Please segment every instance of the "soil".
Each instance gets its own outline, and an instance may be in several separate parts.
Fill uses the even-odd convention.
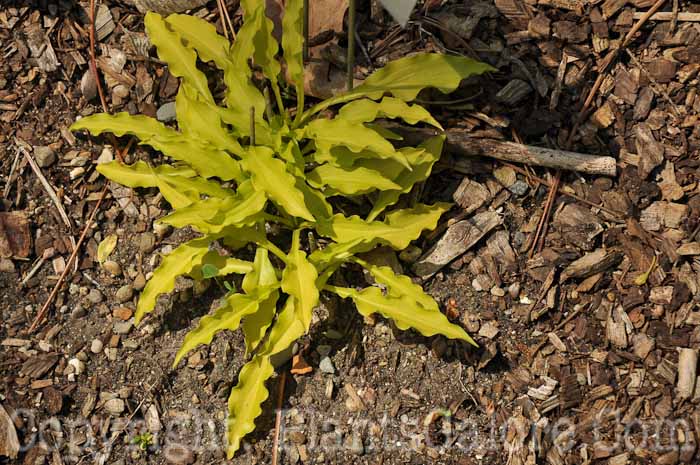
[[[348,302],[323,299],[310,332],[294,348],[313,369],[307,374],[290,374],[288,362],[279,365],[261,416],[232,463],[272,463],[277,407],[282,406],[278,463],[467,464],[699,463],[700,381],[696,383],[700,328],[700,254],[699,131],[700,6],[684,0],[661,2],[666,19],[641,18],[656,2],[645,0],[488,0],[419,4],[405,30],[398,27],[383,10],[361,3],[357,79],[392,59],[420,50],[460,53],[491,63],[499,71],[466,82],[453,94],[426,93],[421,99],[446,128],[473,136],[616,158],[617,176],[608,177],[446,154],[420,194],[423,201],[452,200],[457,204],[433,234],[426,234],[416,245],[423,253],[442,244],[456,224],[493,211],[499,221],[422,283],[452,321],[469,330],[481,347],[397,330],[388,320],[361,318]],[[13,424],[0,424],[0,463],[44,464],[224,463],[226,398],[246,357],[241,333],[221,334],[174,369],[171,362],[184,336],[224,293],[217,282],[205,287],[184,278],[139,327],[133,327],[133,309],[144,279],[165,253],[194,234],[153,227],[169,208],[155,190],[127,190],[111,183],[72,268],[35,332],[29,331],[62,272],[106,182],[95,171],[96,160],[115,156],[129,141],[73,135],[66,129],[77,117],[103,111],[89,67],[87,4],[68,0],[24,2],[8,0],[0,8],[0,242],[0,364],[0,402]],[[127,2],[99,2],[97,61],[110,110],[154,115],[176,96],[178,82],[144,45],[143,14]],[[97,262],[97,245],[112,234],[118,238],[110,270]],[[125,151],[125,161],[162,161],[159,155],[134,144]],[[3,457],[7,428],[16,430],[22,448],[17,458]],[[28,159],[35,160],[67,215],[64,219]],[[215,1],[194,11],[222,28]],[[345,277],[354,286],[366,286],[363,274],[350,270]],[[544,234],[538,235],[538,222],[552,200]],[[230,9],[234,25],[240,21],[235,0]],[[398,264],[395,253],[384,251],[383,258]],[[625,36],[639,22],[642,27],[624,43]],[[415,258],[401,264],[410,274]],[[561,176],[558,194],[549,189]],[[602,85],[590,94],[599,75]]]

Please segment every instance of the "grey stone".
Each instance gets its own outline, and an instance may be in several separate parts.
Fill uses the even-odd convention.
[[[349,448],[352,453],[356,455],[363,455],[365,451],[363,442],[361,436],[358,434],[354,434],[351,439]]]
[[[122,303],[126,302],[132,299],[133,295],[133,290],[132,286],[127,284],[128,285],[121,286],[117,291],[115,295],[117,302]]]
[[[174,101],[170,102],[164,104],[157,109],[156,117],[159,121],[164,122],[168,122],[176,120],[176,106]]]
[[[115,322],[113,326],[113,333],[121,335],[125,335],[129,333],[133,326],[133,324],[130,320],[125,322]]]
[[[133,284],[132,286],[134,290],[139,291],[140,291],[144,288],[146,283],[146,279],[144,275],[140,272],[134,279]]]
[[[141,234],[139,242],[139,250],[144,253],[148,253],[152,251],[155,247],[156,239],[155,235],[151,232],[146,232]]]
[[[100,164],[112,162],[114,160],[114,156],[111,148],[109,147],[104,147],[101,153],[95,162],[99,165]]]
[[[0,272],[11,273],[15,271],[15,267],[13,262],[11,260],[4,258],[0,258]]]
[[[110,413],[110,414],[117,415],[121,414],[125,409],[125,404],[124,400],[118,398],[114,398],[107,401],[104,405],[104,409]]]
[[[56,160],[56,156],[54,150],[47,146],[35,146],[34,149],[34,157],[39,167],[44,168],[51,166]]]
[[[88,294],[87,297],[89,301],[93,304],[97,304],[102,302],[103,300],[103,296],[101,292],[97,289],[91,289]]]
[[[334,374],[335,372],[335,368],[331,360],[328,356],[324,356],[326,357],[322,357],[320,361],[319,368],[321,372],[329,374]]]
[[[507,188],[509,190],[516,195],[521,197],[525,195],[529,189],[529,185],[525,182],[521,180],[519,180]]]
[[[84,317],[86,314],[86,312],[82,305],[77,305],[72,311],[70,315],[71,319],[76,319]]]
[[[91,352],[95,354],[99,354],[102,350],[103,348],[103,344],[101,340],[99,339],[94,339],[91,344],[91,349],[90,347]]]

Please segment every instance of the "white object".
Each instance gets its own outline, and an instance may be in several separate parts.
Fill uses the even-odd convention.
[[[418,0],[380,0],[380,2],[384,7],[401,26],[404,28],[415,5]]]

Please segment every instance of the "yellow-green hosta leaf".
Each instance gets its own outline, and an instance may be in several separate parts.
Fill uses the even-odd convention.
[[[332,207],[321,192],[311,187],[300,177],[296,177],[295,184],[296,189],[301,192],[304,198],[304,203],[313,215],[317,223],[328,221],[331,217],[333,213]]]
[[[146,285],[139,298],[135,315],[135,321],[137,325],[144,316],[153,310],[159,295],[174,290],[176,277],[182,275],[190,273],[195,267],[201,265],[202,260],[209,250],[209,244],[216,238],[210,237],[205,237],[192,240],[180,245],[163,259],[160,265],[154,270],[153,275]]]
[[[346,168],[338,167],[328,164],[323,164],[307,174],[307,178],[310,184],[317,188],[323,188],[323,186],[327,186],[342,194],[351,195],[363,194],[375,190],[392,190],[399,189],[402,187],[383,176],[381,172],[362,167],[354,167]]]
[[[278,314],[267,339],[261,347],[259,354],[270,356],[274,355],[285,350],[306,333],[306,328],[299,311],[297,303],[294,297],[289,296],[286,301],[284,306]]]
[[[309,329],[313,308],[318,304],[319,296],[319,291],[316,286],[316,279],[319,277],[317,271],[313,264],[308,260],[305,253],[299,248],[299,240],[300,230],[296,229],[293,234],[291,250],[287,256],[286,266],[282,276],[281,287],[284,292],[294,297],[296,301],[297,313],[304,324],[305,331]]]
[[[211,23],[195,16],[182,14],[170,14],[164,21],[185,40],[187,46],[196,50],[199,59],[205,62],[214,62],[218,69],[224,70],[233,65],[229,55],[230,43],[225,37],[217,33],[215,26]]]
[[[282,42],[282,47],[290,81],[295,83],[297,98],[297,109],[300,118],[304,105],[304,77],[303,54],[303,0],[290,0],[286,2],[282,24],[283,29]]]
[[[163,140],[172,139],[177,139],[180,134],[153,118],[143,115],[131,115],[126,112],[120,112],[113,115],[106,113],[100,113],[81,118],[75,121],[69,128],[71,131],[86,130],[96,136],[106,132],[114,134],[118,136],[131,135],[139,139],[142,143],[154,138],[158,138]]]
[[[257,288],[251,295],[239,293],[228,295],[223,303],[213,314],[202,317],[197,326],[186,335],[180,348],[177,353],[173,367],[177,365],[182,358],[193,349],[202,344],[209,344],[217,333],[224,330],[235,331],[240,325],[242,318],[258,311],[260,302],[265,301],[276,288],[271,286]]]
[[[402,154],[394,148],[392,144],[378,133],[360,123],[355,123],[339,118],[331,119],[319,118],[308,124],[303,130],[305,137],[313,140],[318,152],[329,154],[332,148],[339,146],[345,147],[354,153],[370,152],[381,158],[396,160],[410,169],[410,165]]]
[[[261,404],[268,398],[269,392],[265,386],[265,382],[275,373],[269,356],[256,355],[253,359],[244,365],[239,374],[237,385],[232,389],[228,401],[227,436],[227,456],[230,460],[240,447],[240,443],[243,437],[255,429],[254,421],[262,412]]]
[[[395,274],[391,267],[385,266],[378,266],[359,259],[354,260],[369,271],[377,282],[386,286],[389,292],[389,295],[398,298],[407,297],[421,305],[424,309],[432,311],[439,311],[438,305],[432,297],[424,292],[421,286],[413,282],[408,276]]]
[[[117,234],[110,234],[102,240],[98,246],[97,253],[97,259],[100,264],[104,263],[117,245],[118,239]]]
[[[244,12],[244,24],[250,24],[255,26],[255,33],[252,41],[254,50],[252,55],[254,64],[261,67],[267,78],[275,82],[280,72],[280,65],[276,58],[279,46],[272,33],[275,24],[265,15],[265,2],[253,0],[245,0],[241,2]]]
[[[297,141],[293,139],[285,143],[280,141],[280,148],[277,152],[280,157],[287,163],[287,171],[299,178],[305,178],[304,172],[305,162]]]
[[[96,166],[97,171],[109,179],[131,188],[148,188],[157,186],[157,176],[177,176],[187,178],[191,178],[197,176],[196,171],[183,165],[162,165],[155,167],[150,167],[145,161],[138,161],[131,165],[127,165],[117,160],[100,164]]]
[[[205,178],[218,177],[223,180],[230,180],[240,177],[240,167],[237,161],[226,153],[187,137],[152,118],[140,115],[133,116],[125,112],[114,115],[104,113],[88,116],[77,121],[71,126],[70,130],[86,130],[95,136],[105,132],[113,133],[118,136],[133,135],[140,139],[140,144],[148,145],[170,157],[187,163]]]
[[[419,53],[407,57],[392,61],[384,67],[376,71],[366,79],[362,85],[356,87],[351,91],[321,102],[304,113],[304,121],[310,116],[330,106],[363,97],[367,97],[374,100],[381,98],[385,93],[390,93],[395,97],[404,101],[412,101],[423,88],[434,87],[445,93],[453,92],[459,85],[462,79],[489,71],[496,71],[493,67],[469,58],[432,53]]]
[[[118,161],[114,161],[98,165],[96,170],[109,179],[129,187],[158,187],[166,200],[175,208],[182,208],[198,201],[202,195],[221,198],[226,198],[231,196],[234,192],[222,187],[220,183],[207,180],[196,175],[196,171],[183,167],[173,167],[169,165],[162,165],[154,168],[142,161],[138,161],[132,165],[126,165]]]
[[[221,119],[218,113],[209,110],[209,105],[196,99],[194,92],[186,82],[180,85],[176,99],[176,111],[178,124],[184,135],[209,144],[219,150],[226,150],[239,156],[244,152],[242,148],[232,133],[223,127]]]
[[[244,274],[249,273],[253,270],[254,264],[250,262],[232,257],[224,256],[220,255],[216,250],[211,250],[203,258],[200,265],[194,268],[189,274],[193,279],[200,280],[205,278],[203,271],[207,266],[214,267],[217,271],[215,276],[225,276],[229,274]]]
[[[366,241],[364,237],[358,237],[351,241],[342,243],[333,242],[324,248],[316,250],[309,256],[309,260],[314,264],[319,271],[323,271],[327,268],[337,263],[341,263],[351,258],[358,253],[367,252],[376,246],[376,241]]]
[[[414,125],[420,122],[425,122],[438,128],[442,129],[441,125],[437,122],[427,110],[418,104],[411,105],[397,98],[391,97],[384,97],[381,101],[377,102],[369,99],[363,99],[354,101],[346,104],[339,111],[339,117],[348,121],[356,123],[364,123],[371,122],[378,118],[389,118],[393,119],[400,118],[409,124]]]
[[[249,272],[245,276],[242,283],[242,288],[246,294],[253,294],[258,287],[270,286],[278,283],[277,275],[274,267],[269,258],[268,250],[262,247],[257,247],[253,265]]]
[[[453,339],[461,339],[475,346],[477,345],[470,336],[460,327],[450,322],[442,312],[426,309],[407,296],[396,297],[391,295],[385,296],[378,287],[370,287],[359,291],[349,288],[330,288],[343,298],[352,298],[355,303],[360,314],[364,316],[369,316],[375,313],[379,313],[386,318],[393,320],[399,329],[404,330],[413,328],[425,336],[432,336],[440,334]]]
[[[199,193],[195,191],[179,190],[169,183],[162,177],[156,175],[155,177],[158,189],[166,200],[170,203],[173,208],[177,209],[186,207],[196,201],[200,198]]]
[[[332,238],[337,242],[342,243],[351,242],[359,239],[365,242],[377,241],[389,245],[395,249],[401,250],[407,247],[411,241],[417,239],[424,229],[434,229],[441,215],[450,208],[450,204],[444,203],[438,203],[434,205],[420,204],[410,209],[395,210],[388,214],[383,222],[375,221],[366,221],[357,216],[346,217],[340,214],[334,215],[331,222],[327,228],[320,228],[320,232]]]
[[[251,353],[256,348],[263,338],[267,330],[271,324],[275,314],[277,301],[279,297],[279,293],[276,289],[268,298],[260,302],[258,311],[253,314],[247,316],[243,321],[242,327],[244,335],[247,353]],[[257,247],[253,269],[244,277],[242,285],[243,290],[248,294],[254,293],[257,287],[261,287],[274,285],[278,283],[276,271],[268,256],[268,251],[262,247]]]
[[[304,195],[295,186],[295,178],[286,171],[285,165],[281,160],[274,158],[272,150],[266,147],[258,146],[251,146],[249,152],[243,161],[245,169],[251,173],[253,185],[256,190],[265,192],[273,202],[285,210],[288,214],[311,221],[315,221],[314,217],[305,204]]]
[[[201,97],[203,101],[213,102],[214,100],[209,89],[206,76],[197,67],[197,54],[193,49],[185,46],[182,41],[182,37],[176,32],[169,29],[164,19],[158,13],[148,12],[145,17],[144,24],[151,43],[156,46],[159,58],[167,63],[169,72],[175,76],[180,77],[194,89]]]
[[[246,109],[244,107],[245,105],[243,97],[237,101],[242,107],[225,108],[212,104],[208,104],[209,111],[216,112],[224,123],[233,126],[239,136],[250,136],[250,122],[251,116],[250,107],[256,104],[252,104]],[[256,144],[263,145],[272,146],[274,141],[271,129],[267,122],[258,114],[256,109],[256,122],[255,126]],[[241,95],[240,91],[237,95]]]
[[[235,196],[229,196],[225,198],[210,198],[198,201],[189,206],[178,209],[172,213],[160,219],[159,222],[179,228],[191,226],[203,233],[218,233],[228,226],[242,227],[251,225],[259,219],[257,215],[263,211],[267,200],[263,192],[255,192],[245,197]]]
[[[398,201],[401,194],[409,192],[417,182],[425,181],[429,177],[433,166],[440,158],[445,137],[444,135],[439,135],[431,138],[422,143],[418,149],[408,148],[402,149],[412,167],[412,170],[402,170],[400,174],[392,178],[401,188],[397,190],[384,190],[380,192],[374,202],[372,210],[368,216],[368,220],[373,220],[387,207],[394,204]]]

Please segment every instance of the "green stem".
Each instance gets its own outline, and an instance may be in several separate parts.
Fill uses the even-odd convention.
[[[325,291],[332,292],[338,295],[343,298],[345,298],[349,296],[353,291],[353,289],[345,287],[341,287],[327,284],[323,286],[323,290]]]
[[[304,103],[305,105],[304,99],[305,95],[303,82],[301,85],[296,85],[297,100],[297,104],[296,113],[293,125],[294,128],[298,127],[301,122],[304,110]]]
[[[287,117],[287,116],[279,87],[276,81],[271,81],[272,86],[279,112],[285,119],[286,121]]]
[[[352,91],[354,84],[355,47],[355,38],[356,16],[356,0],[349,0],[348,9],[348,39],[347,62],[347,91]]]
[[[263,239],[257,244],[265,248],[271,252],[276,256],[286,263],[287,261],[287,255],[278,247],[267,239]]]

